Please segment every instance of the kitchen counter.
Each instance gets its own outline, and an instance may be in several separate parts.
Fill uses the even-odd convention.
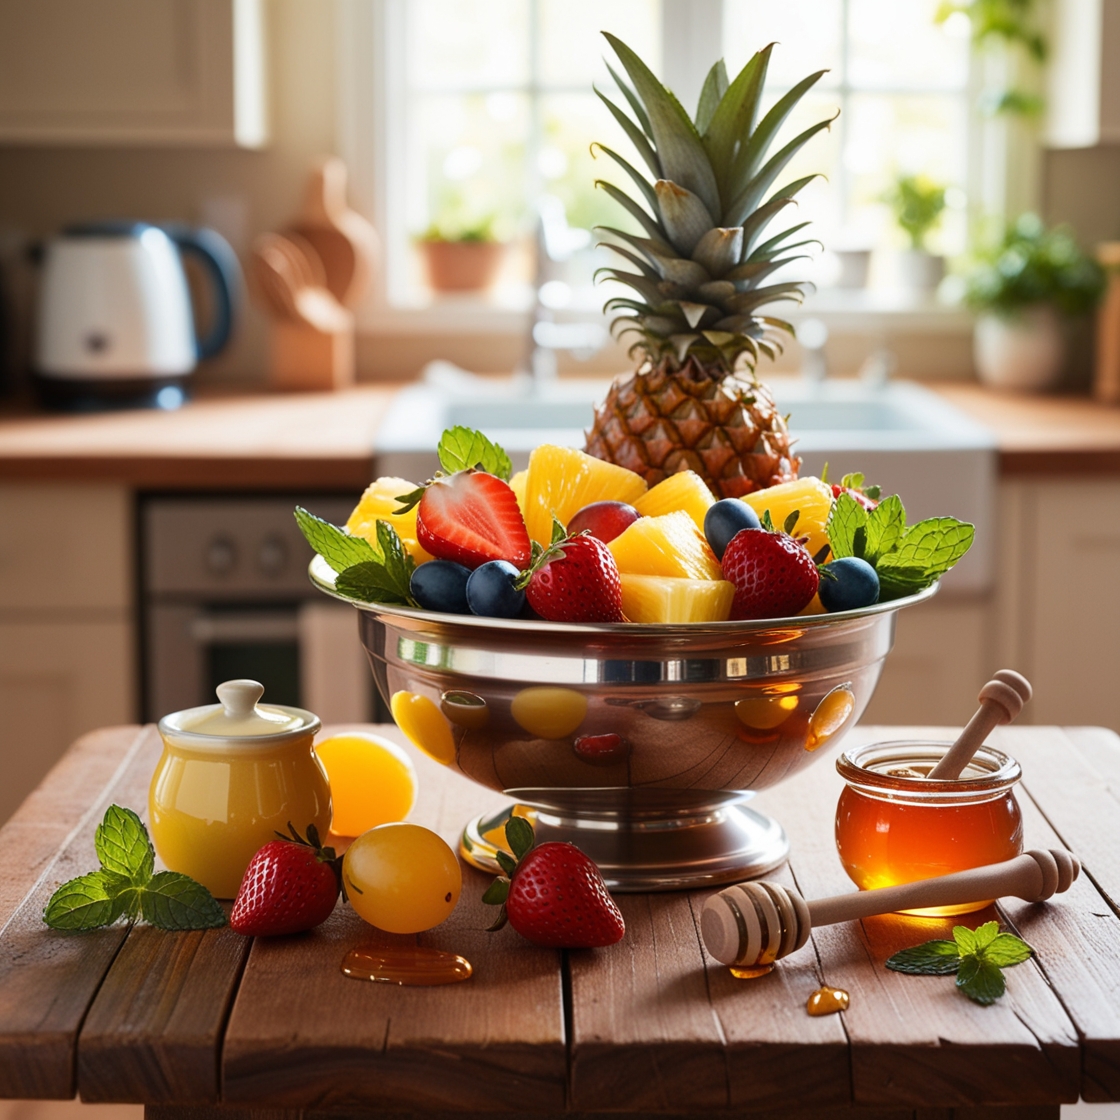
[[[138,411],[79,416],[0,413],[0,481],[113,481],[140,489],[245,490],[324,489],[357,490],[372,478],[376,432],[400,384],[377,384],[332,393],[232,395],[209,392],[176,412]],[[929,386],[996,433],[1002,476],[1120,474],[1120,409],[1099,405],[1086,398],[1012,396],[994,393],[973,384],[934,382]]]

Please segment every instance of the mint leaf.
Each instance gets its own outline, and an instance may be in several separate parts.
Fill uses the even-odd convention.
[[[861,472],[851,472],[843,476],[841,482],[842,488],[847,489],[861,490],[865,480],[865,475]]]
[[[363,562],[380,559],[376,552],[366,539],[350,535],[341,529],[297,506],[293,514],[301,531],[313,549],[338,573]]]
[[[206,888],[186,875],[168,870],[154,875],[140,896],[142,915],[149,924],[165,930],[196,930],[223,927],[226,923],[225,912]]]
[[[364,601],[418,607],[410,592],[410,580],[416,564],[403,545],[395,529],[387,521],[377,521],[376,529],[381,556],[348,567],[339,573],[334,586],[339,593]]]
[[[44,922],[53,929],[79,931],[94,929],[108,925],[117,920],[123,911],[118,892],[124,880],[105,871],[96,871],[70,880],[62,884],[52,895],[44,911]]]
[[[533,828],[530,823],[521,817],[511,816],[505,826],[505,836],[516,859],[520,860],[533,848],[535,841]]]
[[[154,867],[154,851],[146,830],[139,816],[131,810],[112,804],[95,831],[95,849],[103,870],[122,876],[142,885],[151,877]]]
[[[922,569],[894,569],[888,567],[877,569],[880,582],[880,601],[884,602],[914,594],[928,587],[933,580],[926,576]]]
[[[841,493],[832,506],[826,525],[826,532],[834,557],[838,559],[851,556],[860,556],[856,549],[858,543],[857,536],[862,529],[862,540],[866,540],[868,517],[867,511],[849,494]]]
[[[931,940],[912,948],[903,950],[891,956],[885,963],[888,969],[904,973],[920,975],[946,975],[956,973],[961,963],[956,942],[947,940]]]
[[[906,516],[905,509],[898,495],[892,495],[881,501],[879,505],[868,514],[866,545],[864,559],[874,566],[880,558],[891,552],[895,548],[905,532],[906,524]]]
[[[1009,933],[1001,933],[983,948],[982,955],[986,960],[1002,968],[1013,966],[1023,962],[1033,956],[1033,949],[1018,937]]]
[[[976,951],[981,953],[996,939],[999,934],[999,923],[993,920],[983,924],[972,931],[975,939]]]
[[[953,937],[959,953],[963,957],[977,952],[978,945],[977,934],[966,927],[958,925],[953,927]]]
[[[896,549],[880,561],[881,568],[921,568],[930,580],[949,570],[970,548],[975,534],[975,526],[951,517],[940,517],[923,520],[907,529]]]
[[[481,432],[461,426],[457,426],[445,431],[440,440],[437,451],[442,468],[449,473],[476,467],[507,482],[512,475],[512,464],[506,452]]]
[[[967,996],[975,1002],[986,1006],[992,1004],[1004,994],[1006,986],[1002,971],[999,966],[983,957],[969,956],[962,958],[956,981],[957,987]]]

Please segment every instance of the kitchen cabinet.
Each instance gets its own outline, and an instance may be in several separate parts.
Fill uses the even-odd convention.
[[[0,5],[0,141],[39,144],[185,144],[260,147],[267,139],[262,0],[37,0]]]
[[[1045,140],[1047,146],[1060,149],[1085,148],[1120,141],[1120,70],[1115,63],[1120,51],[1120,0],[1056,0],[1053,15],[1053,43],[1047,70],[1048,83]]]
[[[0,485],[0,707],[5,722],[0,748],[0,822],[8,817],[78,734],[103,725],[127,723],[136,720],[136,653],[132,607],[133,563],[131,494],[124,486],[28,483]]]

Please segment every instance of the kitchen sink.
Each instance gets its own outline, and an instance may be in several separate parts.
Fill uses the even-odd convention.
[[[946,513],[977,524],[974,548],[944,581],[947,590],[979,592],[990,587],[993,569],[996,449],[992,433],[924,386],[899,380],[875,386],[856,380],[829,380],[815,384],[799,378],[767,378],[796,438],[803,474],[820,474],[827,462],[831,479],[856,470],[904,500],[910,521]],[[483,430],[507,450],[516,470],[526,466],[530,450],[544,442],[582,447],[584,430],[590,425],[593,405],[603,399],[609,383],[599,380],[559,381],[538,395],[518,394],[511,385],[465,377],[440,385],[420,383],[400,392],[386,417],[376,440],[378,473],[421,481],[439,468],[434,450],[443,429],[458,424]]]

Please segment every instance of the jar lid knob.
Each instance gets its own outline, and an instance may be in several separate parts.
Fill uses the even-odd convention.
[[[266,691],[261,683],[250,679],[235,679],[223,683],[216,688],[217,695],[223,706],[225,715],[232,719],[243,719],[251,717],[255,714],[256,705]]]

